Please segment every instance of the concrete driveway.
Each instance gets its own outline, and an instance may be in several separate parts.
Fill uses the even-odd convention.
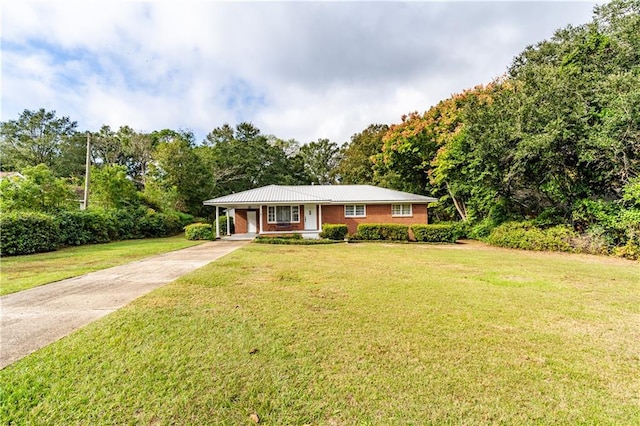
[[[123,265],[107,269],[0,297],[0,369],[88,324],[117,310],[135,299],[223,256],[249,243],[251,241],[217,241],[210,242]]]

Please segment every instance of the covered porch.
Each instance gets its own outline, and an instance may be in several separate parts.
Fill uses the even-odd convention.
[[[230,216],[234,219],[235,230],[234,235],[248,239],[252,239],[259,235],[300,234],[305,238],[319,238],[319,234],[322,228],[322,205],[317,203],[300,204],[284,203],[276,203],[252,205],[236,203],[232,204],[222,203],[212,204],[215,209],[216,224],[221,216],[221,209],[225,209],[227,213],[226,237],[231,237]],[[220,230],[216,226],[216,238],[221,238]]]

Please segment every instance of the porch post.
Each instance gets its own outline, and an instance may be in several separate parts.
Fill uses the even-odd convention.
[[[263,207],[261,204],[259,207],[258,221],[259,219],[259,234],[262,234],[263,232]]]
[[[216,229],[216,239],[219,239],[220,237],[219,222],[219,206],[216,205],[216,221],[215,225]]]
[[[227,208],[226,213],[226,222],[227,236],[229,236],[231,235],[230,224],[230,215],[229,208]]]
[[[318,217],[319,221],[318,226],[318,230],[322,231],[322,206],[320,203],[318,206],[319,210],[319,214]]]

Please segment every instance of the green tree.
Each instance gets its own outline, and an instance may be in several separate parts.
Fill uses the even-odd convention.
[[[31,167],[25,167],[22,171],[23,178],[17,177],[0,179],[0,210],[4,213],[25,210],[44,212],[53,212],[63,209],[79,209],[79,203],[71,186],[62,178],[55,177],[52,171],[44,164]]]
[[[112,130],[110,126],[106,125],[103,125],[98,132],[91,134],[91,144],[92,160],[94,164],[101,165],[126,165],[127,157],[124,147],[117,133]]]
[[[121,126],[116,134],[118,140],[123,151],[125,159],[124,162],[127,167],[129,175],[139,188],[143,188],[145,184],[150,162],[151,162],[156,140],[150,134],[140,133],[135,131],[128,126]]]
[[[337,144],[327,139],[318,139],[318,141],[313,142],[303,145],[300,149],[300,155],[304,163],[304,168],[312,183],[317,184],[332,184],[338,182],[337,167],[340,161],[340,150]]]
[[[125,166],[114,164],[109,164],[99,167],[93,165],[90,177],[89,207],[96,206],[107,209],[124,209],[132,207],[136,207],[139,203],[138,195],[135,186],[131,180],[127,175],[127,170]]]
[[[211,172],[205,165],[196,151],[193,134],[188,131],[163,130],[152,133],[156,146],[153,156],[155,163],[151,177],[154,181],[154,185],[164,188],[168,191],[175,191],[177,201],[174,209],[196,215],[200,214],[203,208],[202,203],[210,195],[213,178]]]
[[[437,143],[432,130],[428,127],[429,121],[425,116],[415,112],[402,117],[402,122],[391,126],[383,138],[383,147],[381,152],[374,157],[374,179],[378,184],[395,189],[420,194],[432,194],[432,189],[429,183],[428,170],[437,149]]]
[[[56,170],[56,175],[63,177],[69,177],[78,182],[84,178],[85,172],[85,167],[87,143],[87,134],[83,132],[75,132],[72,136],[62,139],[60,146],[60,156],[57,163]]]
[[[374,184],[374,162],[373,158],[378,155],[382,154],[383,138],[389,128],[386,124],[372,124],[361,132],[353,135],[349,143],[342,147],[340,157],[340,161],[337,169],[337,173],[340,177],[341,183],[348,184]]]
[[[198,154],[211,172],[215,186],[209,196],[222,195],[271,184],[296,184],[307,183],[295,141],[283,141],[271,136],[262,135],[258,129],[250,123],[240,123],[234,128],[227,124],[217,128],[208,134],[203,146],[197,149]]]
[[[24,110],[18,119],[0,123],[0,167],[4,170],[14,171],[30,166],[36,166],[44,163],[55,175],[59,176],[58,169],[61,153],[61,148],[64,141],[75,134],[77,124],[66,117],[57,118],[55,111],[48,111],[41,109],[37,111]]]

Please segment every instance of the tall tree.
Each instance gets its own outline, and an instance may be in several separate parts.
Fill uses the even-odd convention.
[[[317,184],[332,184],[338,182],[337,166],[340,160],[340,150],[337,144],[327,139],[318,139],[318,141],[309,143],[304,145],[300,148],[300,155],[304,163],[304,168],[312,183]]]
[[[206,168],[201,159],[196,153],[193,134],[187,131],[162,130],[151,134],[155,140],[156,148],[153,156],[156,163],[153,178],[156,184],[164,186],[168,191],[175,190],[177,195],[177,204],[173,208],[197,215],[202,212],[202,203],[209,195],[209,186],[212,179],[210,171]]]
[[[372,124],[361,132],[353,135],[349,143],[342,147],[337,173],[340,177],[341,183],[348,184],[374,184],[373,157],[382,153],[383,139],[389,128],[386,124]]]
[[[121,126],[116,134],[118,140],[125,156],[125,164],[127,167],[128,174],[139,188],[144,188],[149,165],[151,161],[156,140],[150,134],[140,133],[135,131],[128,126]]]
[[[239,123],[235,129],[227,124],[215,129],[208,134],[203,147],[198,148],[198,152],[212,172],[215,184],[215,188],[211,196],[228,194],[270,184],[297,184],[306,182],[295,148],[291,142],[280,141],[276,138],[262,135],[258,129],[250,123]],[[292,155],[288,155],[287,150],[291,150]]]
[[[126,165],[126,154],[120,140],[117,136],[116,132],[112,130],[110,126],[106,125],[103,125],[100,130],[91,136],[91,141],[92,159],[94,164],[103,165],[109,164],[122,165]]]
[[[428,177],[428,169],[437,149],[437,144],[432,131],[428,126],[428,119],[416,112],[402,117],[402,123],[391,126],[383,139],[383,145],[382,152],[375,157],[374,178],[377,183],[390,188],[421,194],[431,194],[432,190]]]
[[[48,111],[41,109],[37,111],[24,110],[18,119],[0,123],[0,167],[4,170],[18,170],[24,167],[44,164],[51,169],[55,175],[59,175],[58,168],[61,152],[61,147],[64,141],[74,135],[76,131],[77,123],[72,121],[67,117],[57,117],[55,111]]]

